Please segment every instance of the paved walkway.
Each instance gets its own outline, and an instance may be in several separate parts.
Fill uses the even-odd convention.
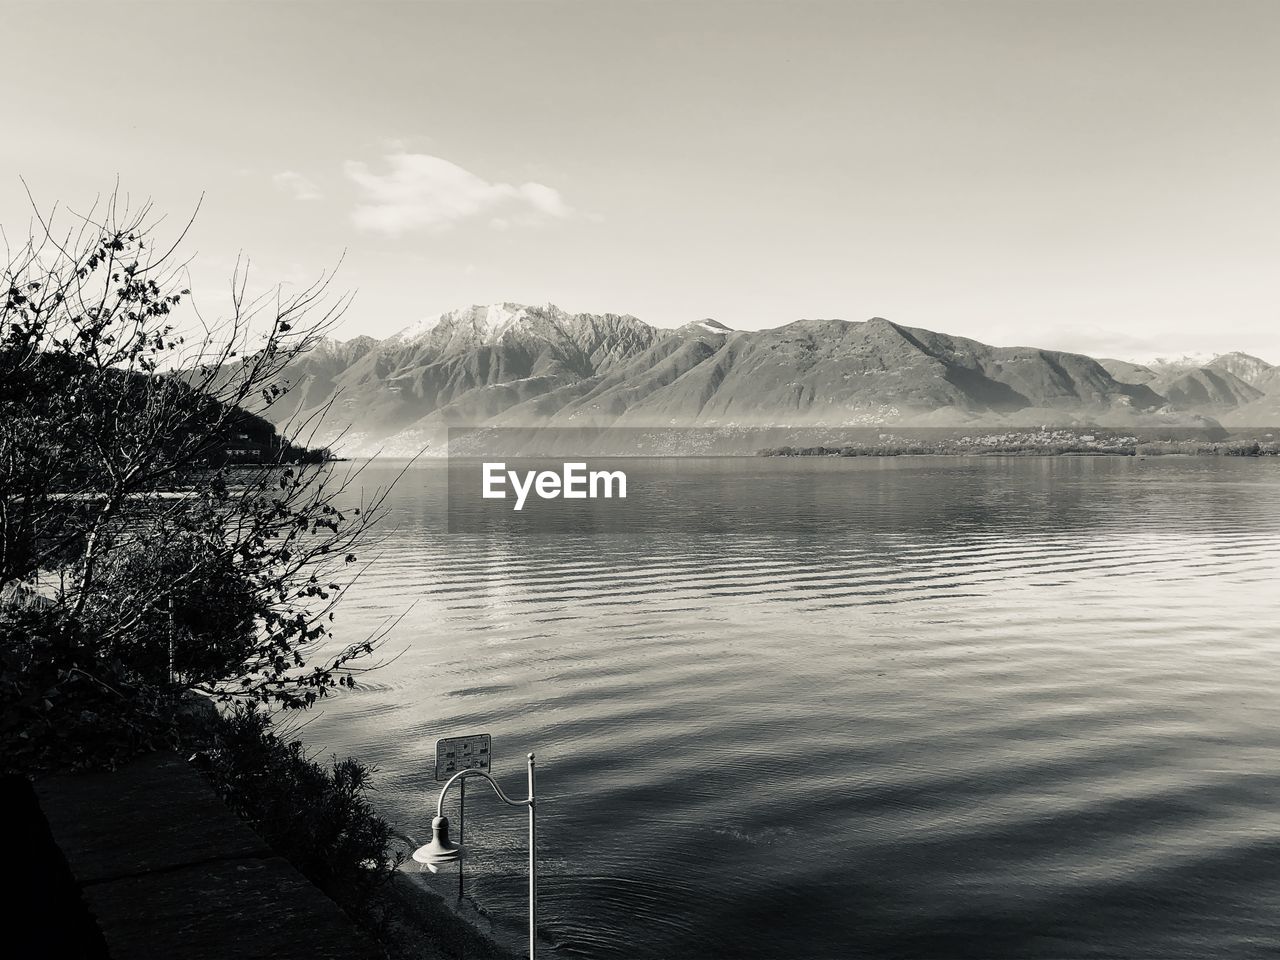
[[[201,775],[175,754],[158,754],[137,761],[113,773],[51,777],[35,784],[40,806],[102,932],[112,960],[366,960],[384,957],[382,950],[357,930],[337,905],[276,854],[217,797]]]

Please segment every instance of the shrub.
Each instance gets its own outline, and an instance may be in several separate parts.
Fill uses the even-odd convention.
[[[355,498],[356,468],[344,477],[306,449],[305,423],[283,436],[264,418],[287,390],[286,368],[318,343],[348,301],[328,296],[325,278],[299,293],[249,296],[239,267],[228,316],[208,322],[186,307],[189,292],[173,247],[158,241],[149,205],[131,212],[121,198],[112,196],[98,217],[80,218],[65,238],[42,216],[39,231],[0,265],[0,694],[0,725],[24,744],[4,757],[6,768],[44,769],[62,755],[70,766],[119,761],[128,749],[141,750],[171,742],[173,705],[192,690],[223,699],[302,709],[340,687],[353,685],[351,664],[373,650],[369,641],[339,647],[330,632],[334,606],[355,573],[356,552],[380,512],[384,490]],[[238,437],[265,452],[262,461],[244,467],[226,462]]]
[[[6,745],[0,760],[2,772],[34,773],[47,770],[113,766],[135,754],[178,745],[174,699],[141,681],[125,660],[97,657],[94,645],[74,621],[59,610],[8,608],[0,616],[0,741]]]
[[[275,850],[295,864],[303,874],[341,903],[359,912],[374,889],[404,861],[403,853],[391,853],[392,831],[366,798],[373,770],[353,759],[333,760],[326,768],[308,758],[299,739],[289,740],[273,731],[269,715],[259,709],[242,705],[213,721],[199,759],[218,792]]]
[[[128,661],[144,678],[157,685],[197,686],[235,675],[255,647],[257,619],[266,612],[263,603],[225,548],[212,537],[196,533],[160,531],[123,541],[104,557],[100,571],[100,592],[94,595],[84,614],[90,624],[111,625],[117,616],[119,599],[140,584],[153,584],[153,601],[139,608],[131,628],[115,635],[104,654]]]

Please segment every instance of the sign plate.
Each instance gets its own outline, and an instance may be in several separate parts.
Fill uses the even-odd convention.
[[[446,780],[463,770],[472,769],[489,772],[492,751],[491,736],[487,734],[439,739],[436,745],[436,756],[435,779],[439,781]]]

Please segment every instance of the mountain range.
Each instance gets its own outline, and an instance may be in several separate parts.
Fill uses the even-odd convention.
[[[1090,425],[1122,428],[1280,425],[1280,368],[1243,353],[1140,364],[1030,347],[997,347],[878,318],[862,321],[804,319],[771,329],[738,332],[711,318],[664,330],[625,314],[571,314],[554,307],[503,303],[453,310],[417,323],[386,339],[323,340],[283,372],[290,392],[269,414],[279,425],[297,416],[316,418],[316,443],[328,443],[342,456],[407,455],[441,444],[448,426],[639,427],[915,426]]]

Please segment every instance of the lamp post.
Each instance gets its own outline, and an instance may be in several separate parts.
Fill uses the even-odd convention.
[[[515,800],[507,797],[495,780],[489,774],[477,769],[463,769],[444,784],[439,796],[436,815],[432,822],[432,840],[413,853],[413,859],[426,865],[431,872],[438,872],[438,866],[461,861],[465,855],[463,847],[451,843],[448,833],[448,820],[443,814],[444,799],[452,785],[469,777],[478,777],[488,782],[500,799],[509,806],[527,807],[529,838],[529,875],[528,886],[529,908],[529,960],[536,960],[536,816],[535,793],[535,755],[528,753],[528,798],[523,800]]]

